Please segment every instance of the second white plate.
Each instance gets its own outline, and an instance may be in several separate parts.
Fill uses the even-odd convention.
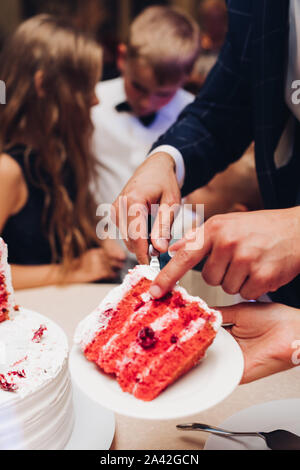
[[[300,399],[288,399],[263,403],[243,410],[237,413],[218,426],[226,430],[242,432],[270,432],[279,429],[283,429],[291,432],[300,435]],[[205,450],[268,450],[267,446],[262,438],[250,437],[245,437],[227,438],[211,435],[206,443]]]
[[[88,362],[78,346],[73,346],[70,357],[70,368],[73,380],[82,391],[101,405],[119,414],[137,418],[153,420],[166,420],[184,418],[204,411],[218,404],[234,391],[242,378],[244,367],[243,355],[237,343],[227,331],[221,328],[213,344],[209,349],[205,358],[200,364],[169,387],[157,398],[151,402],[143,402],[131,395],[122,391],[116,380],[101,372],[94,363]]]

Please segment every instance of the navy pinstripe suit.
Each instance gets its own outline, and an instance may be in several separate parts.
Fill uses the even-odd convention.
[[[210,74],[201,92],[193,103],[184,110],[176,124],[153,146],[172,145],[182,153],[185,162],[186,172],[183,196],[204,185],[217,173],[222,171],[230,164],[239,159],[253,140],[255,141],[257,172],[265,208],[270,209],[291,207],[300,203],[300,187],[299,174],[300,168],[300,151],[295,151],[292,160],[284,170],[277,170],[274,161],[274,154],[291,113],[285,102],[285,79],[287,67],[289,27],[289,0],[228,0],[229,22],[229,32],[217,63]],[[290,305],[300,307],[300,277],[278,291],[272,298]]]

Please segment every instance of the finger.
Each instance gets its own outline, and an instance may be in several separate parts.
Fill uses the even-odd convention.
[[[260,283],[251,276],[252,277],[248,277],[243,285],[240,290],[240,295],[246,300],[256,300],[263,295],[268,292]]]
[[[120,196],[113,206],[111,217],[113,221],[119,228],[122,237],[129,251],[135,254],[140,264],[149,264],[148,247],[148,209],[146,204],[135,202],[138,200],[132,197],[130,198]]]
[[[222,315],[224,324],[233,324],[235,325],[237,320],[237,316],[239,309],[239,305],[232,305],[234,306],[222,307],[216,307],[216,310],[220,311]]]
[[[212,251],[207,260],[202,271],[202,275],[204,279],[209,285],[213,286],[217,286],[221,285],[231,261],[231,252],[227,250],[223,250],[221,246],[216,242],[213,247]]]
[[[235,295],[239,293],[247,278],[249,273],[249,266],[237,263],[233,260],[229,266],[222,282],[222,288],[226,293],[231,295]]]
[[[258,308],[258,304],[249,303],[247,302],[243,302],[238,304],[230,306],[224,307],[219,307],[215,308],[221,312],[223,319],[223,324],[234,325],[230,332],[232,333],[236,340],[238,338],[244,337],[248,338],[253,336],[253,327],[252,322],[248,319],[255,318],[254,315]],[[257,327],[254,323],[254,334],[257,334]],[[246,330],[243,328],[246,327]]]
[[[187,240],[183,239],[171,245],[168,250],[168,253],[171,258],[176,254],[176,252],[185,247],[186,241]]]
[[[183,249],[178,251],[173,258],[160,273],[153,283],[150,289],[150,294],[155,298],[161,298],[175,286],[176,282],[184,276],[188,270],[189,270],[199,263],[206,255],[210,248],[210,244],[209,239],[205,245],[199,250],[189,250]]]
[[[152,243],[155,248],[162,253],[168,252],[169,243],[171,239],[171,230],[175,219],[180,209],[179,197],[166,196],[164,195],[161,200],[160,206],[154,223],[152,231],[151,236]]]
[[[197,229],[193,229],[187,232],[183,238],[172,244],[171,248],[170,246],[168,253],[169,252],[170,257],[172,257],[174,256],[176,252],[185,247],[185,246],[187,242],[192,240],[192,241],[197,239],[197,232],[198,230],[202,230],[203,232],[203,228],[199,228],[199,226]]]
[[[129,250],[135,254],[140,265],[141,264],[148,265],[150,260],[149,259],[148,250],[149,252],[148,231],[148,209],[146,205],[136,203],[130,207],[129,212],[128,222]]]

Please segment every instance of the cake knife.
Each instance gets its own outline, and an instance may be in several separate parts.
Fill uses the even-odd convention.
[[[150,267],[155,269],[158,272],[160,272],[160,264],[159,260],[160,252],[155,249],[152,244],[150,244],[149,249],[149,256],[151,259],[150,263]]]

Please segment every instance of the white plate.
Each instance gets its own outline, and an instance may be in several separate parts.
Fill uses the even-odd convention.
[[[78,346],[73,346],[70,357],[70,369],[73,380],[90,398],[96,401],[101,405],[119,414],[137,418],[155,420],[166,420],[187,417],[205,410],[217,404],[229,396],[240,382],[243,372],[244,365],[242,353],[238,345],[231,335],[221,328],[212,346],[207,350],[207,356],[200,364],[169,387],[157,398],[151,402],[144,402],[121,390],[116,380],[101,372],[95,364],[87,361]]]
[[[265,403],[248,408],[234,415],[217,427],[232,431],[251,432],[269,432],[279,429],[283,429],[294,433],[300,436],[300,399],[290,399]],[[253,437],[241,438],[223,438],[216,436],[211,436],[206,443],[205,450],[269,450],[262,439]]]
[[[113,440],[115,431],[115,418],[112,412],[100,406],[92,400],[77,387],[76,384],[73,384],[73,396],[75,420],[73,432],[71,437],[65,450],[109,450]]]

